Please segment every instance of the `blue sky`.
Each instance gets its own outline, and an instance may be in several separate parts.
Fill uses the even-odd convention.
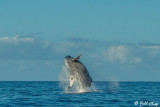
[[[69,1],[61,0],[26,0],[0,0],[0,68],[1,66],[0,75],[0,80],[59,80],[59,74],[62,70],[64,57],[69,54],[75,57],[77,55],[82,54],[81,62],[84,62],[94,80],[108,80],[131,81],[160,81],[159,77],[160,73],[159,61],[160,57],[160,19],[160,1],[158,0],[115,0],[67,0]]]

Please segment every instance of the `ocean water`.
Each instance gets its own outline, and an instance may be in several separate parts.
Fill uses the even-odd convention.
[[[32,107],[53,107],[58,106],[75,107],[82,106],[86,107],[89,106],[120,107],[160,107],[160,82],[112,82],[108,81],[104,82],[94,82],[94,88],[97,90],[93,90],[86,92],[66,92],[64,88],[60,85],[61,83],[57,81],[58,82],[50,81],[46,82],[40,81],[35,82],[27,81],[16,82],[4,81],[0,82],[0,107]]]

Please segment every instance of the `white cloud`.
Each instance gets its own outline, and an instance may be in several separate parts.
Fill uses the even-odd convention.
[[[141,62],[141,58],[137,57],[135,57],[132,61],[131,59],[131,63],[140,63]]]
[[[153,43],[151,46],[149,45],[146,46],[144,45],[140,47],[141,49],[142,50],[146,52],[146,55],[147,53],[149,57],[156,57],[160,55],[160,45],[155,45],[157,44],[153,45]]]
[[[141,48],[145,48],[148,49],[146,48],[151,49],[160,49],[160,46],[141,46]]]
[[[52,54],[51,48],[48,46],[50,46],[54,47],[48,43],[50,43],[49,41],[41,40],[36,40],[35,38],[31,37],[27,38],[29,37],[13,36],[15,37],[0,37],[0,55],[1,55],[0,59],[11,60],[9,59],[14,60],[28,59],[26,60],[34,59],[32,60],[39,59],[51,59],[53,55]]]
[[[30,38],[24,37],[26,38],[21,38],[21,37],[17,35],[13,37],[0,37],[0,42],[13,43],[18,43],[20,42],[29,43],[27,42],[32,43],[34,42],[34,38]]]
[[[116,62],[117,61],[121,63],[124,63],[128,61],[129,59],[129,55],[130,51],[128,47],[120,45],[121,46],[115,46],[109,47],[107,51],[103,51],[102,53],[106,59],[107,60],[111,62]]]
[[[107,60],[106,61],[113,63],[116,63],[117,62],[122,64],[127,63],[139,63],[141,62],[141,58],[136,56],[135,52],[134,54],[135,49],[134,48],[130,46],[119,45],[117,46],[112,46],[110,47],[106,50],[102,51],[102,53],[103,57]]]

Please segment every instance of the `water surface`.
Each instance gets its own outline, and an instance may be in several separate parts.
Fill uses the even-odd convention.
[[[43,107],[66,106],[70,107],[71,106],[95,106],[116,107],[131,107],[136,106],[134,107],[142,106],[147,107],[151,106],[151,103],[159,103],[158,107],[160,106],[160,82],[107,82],[96,82],[94,83],[97,90],[98,91],[94,91],[82,93],[66,93],[63,88],[59,85],[61,83],[52,81],[44,82],[40,81],[36,82],[29,81],[21,82],[4,81],[0,82],[0,107],[12,106],[17,107],[32,107],[36,106],[39,107]],[[147,101],[146,105],[143,104]]]

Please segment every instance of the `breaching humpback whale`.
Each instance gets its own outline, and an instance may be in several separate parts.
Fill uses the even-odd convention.
[[[93,82],[88,72],[86,67],[79,61],[81,55],[80,55],[75,58],[72,57],[68,55],[68,56],[65,57],[65,63],[69,71],[70,75],[70,83],[68,87],[69,88],[73,85],[74,81],[75,81],[82,86],[82,88],[90,87],[92,82]]]

